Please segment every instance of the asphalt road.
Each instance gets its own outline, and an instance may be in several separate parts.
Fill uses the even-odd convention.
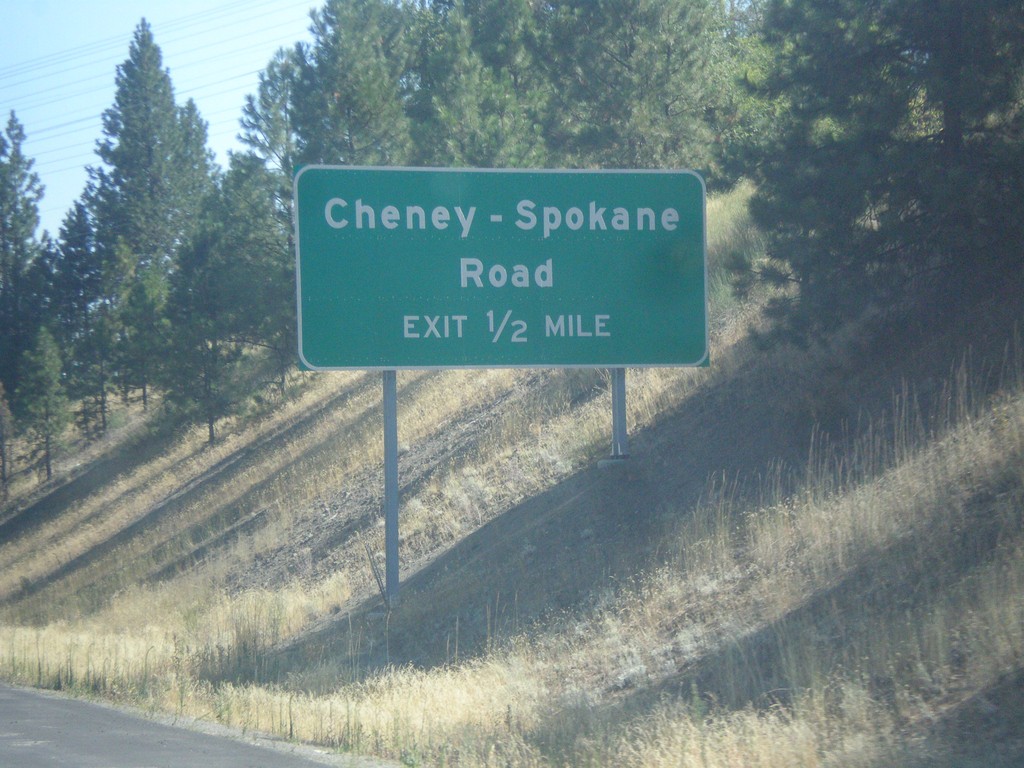
[[[321,768],[326,765],[347,768],[383,768],[389,764],[364,758],[336,755],[271,739],[232,738],[226,729],[194,723],[189,727],[181,727],[122,711],[107,705],[72,699],[52,693],[0,685],[0,768]]]

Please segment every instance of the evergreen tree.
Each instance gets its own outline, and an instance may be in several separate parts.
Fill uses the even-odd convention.
[[[277,181],[275,193],[279,214],[290,228],[291,218],[292,175],[295,167],[298,140],[292,115],[295,84],[297,75],[296,52],[282,49],[277,52],[268,65],[260,74],[257,94],[246,96],[241,122],[242,130],[240,138],[264,163]]]
[[[106,167],[92,171],[95,188],[94,201],[99,243],[105,248],[127,247],[141,266],[155,265],[168,268],[173,260],[174,248],[185,225],[183,195],[175,186],[180,170],[182,136],[169,73],[162,66],[162,54],[153,37],[150,26],[143,20],[136,29],[129,50],[129,58],[117,68],[114,105],[103,113],[103,138],[97,146],[97,154]]]
[[[106,327],[116,333],[116,362],[123,391],[141,390],[143,403],[147,404],[152,375],[164,352],[164,321],[161,314],[168,291],[167,280],[174,267],[179,245],[188,240],[199,218],[204,199],[212,188],[213,159],[206,146],[206,128],[192,100],[180,109],[176,106],[170,76],[162,66],[162,55],[145,20],[136,28],[126,61],[117,68],[115,102],[103,115],[104,137],[96,151],[106,167],[92,170],[93,184],[91,198],[96,223],[97,241],[104,270]]]
[[[241,140],[251,148],[253,155],[233,155],[224,185],[225,211],[229,224],[226,238],[237,253],[249,253],[255,268],[240,277],[254,278],[265,311],[258,311],[254,322],[248,322],[251,344],[265,349],[272,361],[279,392],[284,395],[287,372],[294,367],[296,356],[295,344],[296,310],[294,299],[294,246],[292,182],[299,142],[293,118],[298,52],[280,49],[260,76],[257,96],[247,96],[243,111]],[[255,309],[256,303],[244,301],[245,306]]]
[[[109,397],[115,386],[115,359],[117,336],[117,329],[107,306],[100,304],[91,314],[87,331],[78,337],[71,351],[69,391],[79,402],[79,423],[84,433],[91,436],[104,433],[107,429],[110,406]]]
[[[79,414],[81,427],[88,434],[105,432],[107,423],[108,395],[112,388],[114,337],[104,318],[103,295],[103,270],[100,262],[92,218],[85,202],[81,200],[76,202],[65,218],[57,245],[51,285],[52,315],[56,324],[58,344],[64,352],[69,394],[80,402]]]
[[[175,170],[173,197],[176,202],[177,221],[175,228],[175,241],[180,242],[186,239],[200,219],[206,198],[215,192],[215,177],[217,172],[212,153],[208,147],[208,125],[202,118],[194,101],[190,98],[179,111],[176,127],[179,134],[178,151],[174,158]]]
[[[199,232],[181,252],[178,270],[173,274],[166,313],[175,331],[169,335],[171,365],[165,367],[164,378],[170,402],[182,412],[207,424],[210,442],[214,441],[216,422],[231,412],[269,365],[270,378],[283,396],[287,371],[295,365],[295,341],[294,264],[289,248],[289,229],[277,214],[275,175],[256,154],[233,154],[217,194],[208,198]]]
[[[724,21],[721,64],[710,69],[705,80],[705,89],[715,95],[709,114],[709,126],[713,136],[714,172],[707,180],[710,185],[731,185],[741,178],[750,176],[760,157],[764,156],[771,137],[776,134],[776,124],[786,104],[781,97],[769,98],[763,87],[773,64],[774,51],[764,40],[762,32],[765,0],[731,0]]]
[[[473,47],[485,65],[493,71],[506,73],[517,98],[521,101],[529,100],[531,92],[540,90],[541,82],[536,71],[537,66],[529,49],[529,43],[536,33],[531,0],[462,0],[462,6],[470,23]]]
[[[531,101],[521,99],[511,70],[499,63],[492,67],[487,65],[475,47],[471,23],[460,1],[449,5],[434,4],[417,9],[411,26],[416,43],[410,63],[410,81],[416,84],[407,101],[407,111],[412,119],[412,134],[415,146],[413,162],[420,165],[487,167],[526,167],[543,165],[546,152],[536,116],[541,110],[531,108]]]
[[[39,222],[38,207],[43,191],[38,176],[32,169],[34,161],[26,157],[22,150],[26,132],[11,111],[4,133],[0,137],[0,381],[8,391],[15,391],[19,377],[17,364],[31,344],[34,332],[35,303],[38,298],[35,294],[30,272],[41,250],[35,234]]]
[[[84,201],[78,200],[65,217],[60,230],[53,267],[51,299],[57,330],[57,340],[63,350],[72,349],[81,337],[89,332],[91,314],[101,294],[102,271],[97,252],[95,233],[89,209]]]
[[[295,127],[299,140],[299,161],[357,165],[394,165],[406,162],[410,151],[409,123],[404,110],[404,89],[402,81],[407,69],[404,13],[400,5],[384,0],[328,0],[323,9],[313,14],[313,44],[299,47],[294,116]]]
[[[438,111],[441,104],[453,102],[453,88],[468,77],[469,62],[464,61],[464,49],[469,46],[464,35],[459,35],[464,29],[452,3],[433,3],[405,8],[410,44],[409,72],[407,78],[410,85],[405,107],[405,111],[410,120],[410,134],[413,146],[411,160],[412,165],[441,167],[453,164],[446,143],[445,129],[440,125]]]
[[[214,443],[216,422],[228,414],[236,397],[234,375],[235,366],[241,355],[242,347],[232,338],[233,314],[239,308],[230,306],[225,296],[224,262],[219,251],[220,225],[214,217],[206,217],[199,232],[181,252],[179,268],[172,277],[167,313],[174,330],[170,340],[168,365],[161,368],[169,404],[188,418],[199,420],[207,425],[209,443]]]
[[[16,395],[16,403],[22,423],[34,444],[34,456],[42,455],[47,480],[53,479],[52,461],[54,450],[70,421],[70,410],[62,379],[62,361],[59,349],[50,331],[43,327],[38,332],[34,346],[24,354],[21,378]]]
[[[3,385],[0,381],[0,500],[6,501],[8,497],[11,470],[13,459],[14,420]]]
[[[280,394],[284,394],[287,371],[293,367],[297,352],[295,335],[296,321],[294,263],[291,246],[292,228],[277,215],[278,207],[275,198],[275,175],[254,155],[232,154],[229,170],[224,179],[216,215],[221,224],[215,246],[217,267],[214,274],[221,283],[220,299],[226,308],[225,338],[266,353],[271,363],[272,375]]]
[[[908,0],[865,3],[849,0],[774,0],[766,10],[766,32],[779,54],[770,86],[789,106],[779,139],[768,148],[760,173],[756,214],[773,233],[773,251],[781,267],[765,273],[766,279],[799,285],[799,297],[775,305],[788,330],[800,337],[826,330],[870,307],[886,311],[904,307],[910,298],[930,295],[944,304],[983,289],[1002,271],[1019,268],[1024,229],[1018,208],[1024,189],[1024,6],[1010,0]]]
[[[716,95],[704,89],[708,70],[720,64],[723,53],[715,47],[721,38],[720,3],[709,0],[577,0],[538,5],[534,58],[543,65],[552,85],[551,108],[545,124],[550,148],[565,165],[607,167],[686,167],[706,169],[712,160],[708,113]]]
[[[165,308],[169,288],[167,275],[158,267],[151,265],[138,270],[129,284],[119,305],[116,318],[112,319],[119,334],[117,344],[116,356],[123,392],[140,391],[143,409],[148,407],[149,390],[158,368],[164,361],[169,331]]]

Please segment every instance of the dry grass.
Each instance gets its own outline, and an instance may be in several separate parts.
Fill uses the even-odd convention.
[[[380,461],[379,381],[361,373],[308,379],[301,397],[258,423],[237,422],[214,449],[203,448],[203,434],[190,434],[35,530],[0,546],[0,593],[10,600],[0,632],[0,676],[28,684],[72,690],[352,751],[390,756],[411,765],[886,766],[923,725],[1024,667],[1024,382],[1019,364],[1007,364],[1003,391],[986,399],[966,364],[953,372],[937,413],[922,414],[911,389],[897,394],[888,413],[839,444],[817,433],[806,463],[746,477],[714,475],[697,505],[662,499],[654,559],[637,563],[634,579],[600,586],[587,606],[514,624],[514,634],[490,637],[499,607],[487,608],[485,651],[459,656],[457,623],[447,663],[428,668],[366,666],[367,647],[389,643],[390,619],[355,615],[372,588],[363,543],[379,549],[381,533],[373,521],[336,547],[340,568],[320,576],[310,562],[270,587],[231,588],[233,573],[273,554],[332,504],[352,477],[366,477]],[[426,562],[588,466],[607,449],[610,421],[607,382],[598,371],[403,373],[399,380],[400,440],[409,456],[431,441],[450,442],[466,420],[481,419],[461,452],[442,457],[403,498],[403,556]],[[687,399],[701,397],[748,366],[739,342],[757,304],[738,304],[719,294],[713,370],[630,371],[629,408],[632,429],[653,426]],[[749,188],[710,203],[712,254],[758,246],[744,219]],[[147,579],[238,518],[260,513],[260,523],[170,579]],[[311,642],[283,662],[277,650],[328,622],[347,627],[347,652],[330,654]],[[178,493],[163,515],[107,551],[102,546]],[[187,479],[206,475],[207,483],[181,494]],[[39,582],[41,588],[16,600],[19,590]],[[99,552],[72,570],[67,563]]]

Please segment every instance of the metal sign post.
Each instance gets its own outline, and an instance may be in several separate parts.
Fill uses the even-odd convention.
[[[397,605],[399,594],[399,534],[398,523],[399,501],[398,466],[397,412],[397,373],[393,368],[382,372],[383,391],[384,483],[385,553],[386,560],[385,571],[385,597],[389,610]]]
[[[626,409],[626,370],[622,368],[615,368],[611,370],[612,418],[612,449],[611,458],[621,460],[629,457]]]

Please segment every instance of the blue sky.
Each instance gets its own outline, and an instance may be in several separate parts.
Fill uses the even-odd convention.
[[[5,3],[0,31],[0,117],[4,126],[12,109],[28,134],[24,148],[47,190],[40,206],[41,227],[56,236],[65,215],[86,186],[86,165],[98,165],[95,144],[101,137],[101,114],[113,104],[116,67],[126,59],[133,32],[143,17],[149,22],[171,78],[179,105],[192,97],[209,127],[209,146],[222,166],[226,163],[228,150],[240,148],[236,138],[245,95],[257,91],[257,75],[280,47],[290,47],[300,40],[309,40],[309,11],[323,4],[318,0],[135,0],[22,0]]]

